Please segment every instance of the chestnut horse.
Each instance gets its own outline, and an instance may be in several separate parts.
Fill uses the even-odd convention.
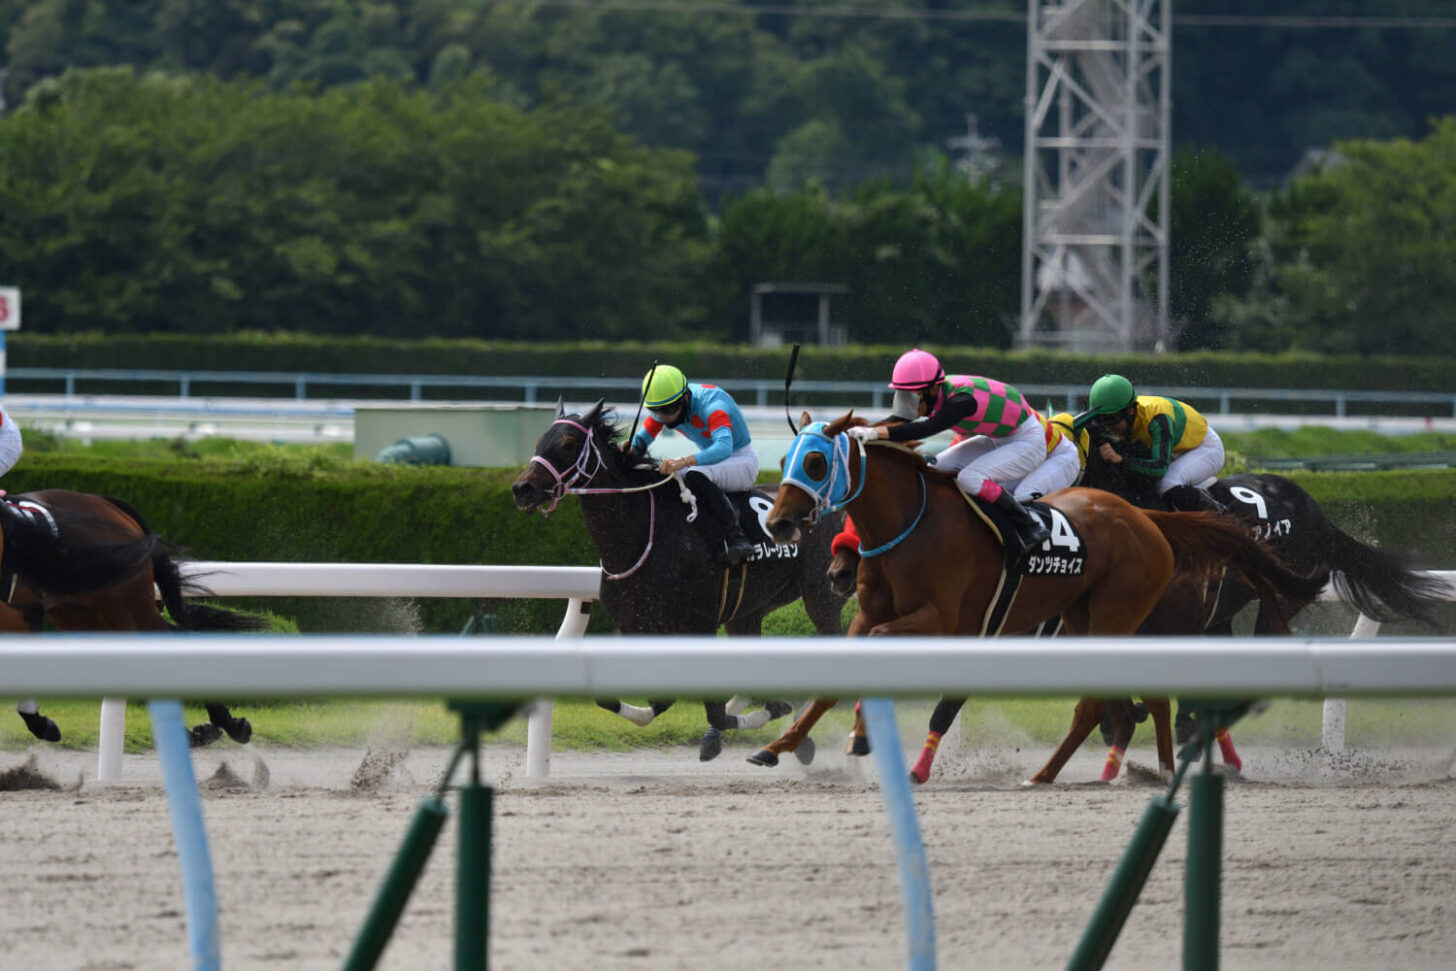
[[[63,533],[76,550],[77,562],[85,566],[84,550],[116,548],[134,552],[124,559],[124,568],[112,570],[103,583],[84,589],[58,586],[12,562],[7,550],[3,567],[7,575],[14,571],[14,583],[7,582],[8,599],[0,607],[0,631],[38,633],[46,620],[62,631],[243,631],[260,629],[265,623],[253,617],[187,601],[183,595],[207,593],[198,583],[183,579],[172,549],[129,504],[116,498],[62,490],[45,490],[0,500],[0,515],[18,508],[21,514],[63,525]],[[207,702],[209,722],[195,726],[190,733],[193,746],[206,745],[227,733],[233,740],[246,744],[253,731],[248,719],[234,717],[223,703]],[[26,699],[16,706],[31,733],[43,741],[60,741],[60,730],[53,720],[40,713],[35,702]],[[172,620],[162,615],[163,604]]]
[[[851,413],[830,424],[811,424],[807,412],[785,464],[785,478],[766,523],[775,541],[790,542],[823,511],[844,508],[853,516],[865,551],[857,574],[859,612],[851,623],[850,636],[901,634],[977,635],[985,633],[989,612],[1007,578],[1002,545],[992,526],[957,488],[954,478],[931,469],[918,453],[883,441],[867,449],[844,433],[854,420]],[[1276,612],[1317,595],[1320,583],[1295,574],[1261,547],[1242,526],[1213,514],[1141,511],[1111,493],[1073,487],[1045,497],[1053,532],[1047,544],[1057,555],[1028,557],[1028,571],[994,633],[1025,634],[1059,614],[1068,634],[1132,635],[1156,605],[1178,566],[1189,574],[1213,575],[1226,565],[1247,581]],[[1068,736],[1032,781],[1050,783],[1100,719],[1105,701],[1079,701]],[[793,750],[821,712],[834,703],[826,700],[809,708],[783,736],[760,753],[772,765],[780,752]],[[1170,773],[1174,768],[1167,700],[1144,699],[1156,726],[1160,766]]]

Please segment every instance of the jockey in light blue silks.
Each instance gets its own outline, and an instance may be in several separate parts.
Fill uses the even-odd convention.
[[[729,393],[713,385],[689,384],[681,370],[671,365],[658,365],[643,380],[643,401],[650,414],[627,447],[641,455],[664,429],[674,431],[692,443],[697,454],[660,461],[657,471],[667,476],[686,469],[682,478],[709,516],[723,531],[727,563],[737,563],[752,556],[758,548],[745,536],[735,508],[725,493],[751,490],[758,475],[759,464],[743,414]]]

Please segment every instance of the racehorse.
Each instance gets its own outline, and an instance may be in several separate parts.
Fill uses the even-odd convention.
[[[1404,557],[1363,544],[1338,529],[1309,494],[1289,478],[1272,474],[1241,474],[1220,478],[1209,487],[1210,495],[1295,570],[1321,582],[1330,582],[1365,615],[1383,622],[1409,618],[1433,624],[1432,608],[1443,601],[1444,583],[1413,570]],[[1233,618],[1256,597],[1254,589],[1232,577],[1209,584],[1197,578],[1175,578],[1139,630],[1139,634],[1231,636]],[[1149,477],[1124,474],[1120,465],[1102,459],[1098,447],[1104,439],[1094,425],[1081,485],[1116,493],[1141,508],[1167,509]],[[932,713],[927,741],[912,772],[913,781],[925,783],[941,736],[950,726],[966,698],[944,698]],[[1136,718],[1130,702],[1118,701],[1108,707],[1113,723],[1108,741],[1113,748],[1103,780],[1115,777],[1120,754],[1130,742]],[[841,548],[830,565],[831,583],[852,582],[860,558],[852,548]],[[1277,634],[1285,630],[1262,602],[1255,618],[1255,634]],[[1239,771],[1242,763],[1225,729],[1216,736],[1226,764]],[[1192,726],[1179,717],[1177,736],[1180,745]],[[1290,603],[1290,618],[1308,603]],[[1130,454],[1130,442],[1117,443],[1124,455]]]
[[[266,625],[259,619],[185,600],[185,595],[207,593],[199,582],[183,579],[173,548],[148,525],[140,513],[127,503],[117,498],[62,490],[45,490],[0,500],[0,514],[19,514],[38,520],[66,524],[63,528],[78,551],[78,563],[87,543],[118,544],[141,552],[126,561],[126,568],[109,574],[105,583],[86,589],[59,589],[43,582],[17,564],[7,603],[0,605],[0,631],[38,633],[46,619],[62,631],[149,631],[256,630]],[[253,732],[249,719],[234,717],[224,703],[206,702],[209,722],[194,726],[189,736],[194,747],[210,744],[224,733],[241,744],[249,741]],[[54,721],[41,713],[33,700],[21,701],[16,707],[31,732],[42,741],[60,741],[60,730]],[[158,590],[171,620],[165,618],[156,598]],[[13,566],[7,553],[3,567],[8,576]]]
[[[726,567],[714,561],[709,539],[689,519],[692,514],[684,505],[691,496],[678,477],[663,477],[624,452],[610,411],[600,400],[587,414],[567,414],[559,401],[555,420],[536,445],[536,453],[511,486],[518,510],[550,513],[565,494],[579,495],[586,526],[602,562],[601,603],[623,634],[710,634],[722,626],[735,635],[759,635],[767,612],[801,598],[810,621],[821,634],[842,634],[841,613],[845,598],[832,592],[825,573],[836,522],[827,522],[807,533],[792,550],[763,540],[758,554],[740,566]],[[786,701],[769,701],[765,712],[730,713],[723,701],[704,702],[709,726],[700,746],[700,759],[707,761],[721,752],[721,732],[731,728],[756,728],[792,710]],[[758,524],[773,504],[771,491],[758,489],[736,500],[747,536],[764,535]],[[672,704],[672,700],[652,700],[648,708],[603,699],[597,703],[643,727]]]
[[[853,516],[861,538],[862,560],[857,572],[859,611],[851,625],[850,636],[922,633],[947,635],[1024,634],[1058,615],[1070,634],[1132,635],[1149,615],[1174,574],[1175,563],[1198,575],[1211,576],[1228,565],[1284,618],[1290,605],[1315,597],[1323,583],[1293,573],[1255,541],[1242,526],[1213,514],[1142,511],[1110,493],[1082,488],[1063,489],[1044,499],[1042,514],[1050,525],[1052,555],[1030,555],[1022,577],[1007,575],[1001,543],[992,524],[971,504],[950,476],[931,470],[920,454],[883,441],[868,449],[844,433],[854,420],[851,413],[832,423],[811,423],[808,414],[787,458],[785,478],[766,523],[776,542],[791,542],[820,512],[843,508]],[[1105,701],[1080,701],[1067,737],[1031,781],[1049,783],[1099,720]],[[759,753],[761,764],[776,764],[779,752],[794,750],[821,711],[834,703],[827,700],[810,707],[781,738]],[[1157,728],[1160,765],[1174,771],[1167,701],[1145,700]]]

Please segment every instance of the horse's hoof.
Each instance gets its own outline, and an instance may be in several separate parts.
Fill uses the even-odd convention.
[[[765,748],[747,757],[747,761],[752,764],[767,767],[777,766],[779,761],[777,755],[771,751]]]
[[[1035,776],[1020,783],[1020,788],[1024,789],[1042,786],[1050,784],[1051,780],[1046,779],[1038,776]]]
[[[193,727],[189,734],[189,743],[191,748],[199,748],[207,746],[221,738],[223,734],[222,729],[210,723],[203,723]]]
[[[861,757],[871,755],[871,746],[867,735],[852,735],[846,747],[846,754],[852,756]]]
[[[798,748],[794,750],[794,755],[801,764],[807,766],[812,763],[816,753],[816,745],[811,737],[805,736]]]
[[[235,718],[229,726],[223,727],[231,739],[239,744],[246,744],[252,739],[253,731],[250,721],[245,718]]]
[[[772,721],[791,714],[793,710],[792,705],[786,701],[780,700],[770,700],[765,703],[764,708],[769,714],[769,720]]]
[[[30,732],[39,740],[49,742],[60,742],[61,736],[58,725],[49,717],[36,713],[21,712],[21,717]]]
[[[699,757],[702,762],[712,761],[722,753],[722,741],[721,734],[718,729],[710,728],[703,736],[700,742],[700,750]]]

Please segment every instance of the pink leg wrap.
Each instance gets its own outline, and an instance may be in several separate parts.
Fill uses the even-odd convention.
[[[930,732],[919,757],[910,772],[919,785],[927,782],[931,767],[936,754],[941,737],[940,733]]]
[[[1110,782],[1118,777],[1125,749],[1114,745],[1110,750],[1101,775],[1101,782]]]
[[[1222,757],[1225,764],[1235,770],[1241,772],[1242,762],[1235,750],[1231,739],[1226,729],[1222,729],[1217,732],[1215,737],[1219,745]]]
[[[1003,491],[1002,487],[996,482],[989,479],[985,479],[977,491],[976,497],[989,503],[993,503],[999,498]]]

